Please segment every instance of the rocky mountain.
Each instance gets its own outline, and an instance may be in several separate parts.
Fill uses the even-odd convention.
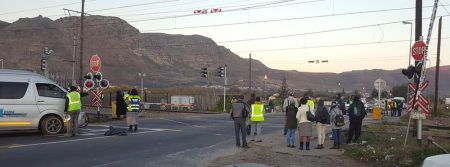
[[[141,33],[122,19],[115,17],[93,16],[87,16],[85,20],[83,68],[83,75],[89,71],[89,58],[96,53],[101,57],[103,76],[110,81],[112,85],[139,85],[140,83],[137,73],[147,73],[144,83],[150,87],[200,86],[206,85],[206,80],[200,77],[200,69],[206,66],[213,73],[210,82],[221,85],[223,81],[215,76],[216,67],[226,64],[230,78],[230,84],[243,87],[248,86],[248,59],[242,58],[235,54],[225,47],[217,45],[212,39],[198,35],[171,35],[159,33]],[[0,22],[0,59],[4,59],[5,68],[39,70],[44,47],[48,47],[54,51],[48,61],[48,67],[51,72],[70,77],[72,76],[72,58],[74,51],[74,35],[78,40],[79,28],[79,17],[67,17],[55,20],[40,16],[33,18],[23,18],[12,23]],[[331,91],[346,90],[351,91],[356,89],[360,90],[364,87],[368,91],[373,90],[373,81],[380,77],[387,81],[389,87],[408,82],[399,70],[363,70],[338,73],[310,73],[295,71],[286,71],[271,69],[257,60],[252,60],[252,82],[255,87],[264,87],[264,75],[270,76],[267,85],[269,89],[277,89],[281,83],[282,79],[286,77],[290,88],[321,91],[327,90]],[[450,66],[441,67],[441,94],[450,95],[450,77]],[[78,59],[79,47],[76,47],[77,58],[76,71],[78,77],[79,64]],[[434,74],[434,68],[428,70],[430,74]],[[430,80],[434,81],[434,75],[430,75]]]

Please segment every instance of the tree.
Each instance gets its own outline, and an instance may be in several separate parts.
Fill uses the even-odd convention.
[[[286,77],[284,77],[283,80],[282,84],[279,90],[281,100],[282,99],[284,99],[288,97],[288,87],[286,79]]]
[[[408,84],[401,84],[403,85],[395,86],[393,87],[391,91],[393,96],[396,97],[404,97],[406,99],[407,92],[408,86]]]
[[[389,94],[387,91],[382,91],[381,94],[381,98],[387,98]]]
[[[374,98],[378,98],[378,91],[379,90],[373,89],[371,93],[371,97]]]

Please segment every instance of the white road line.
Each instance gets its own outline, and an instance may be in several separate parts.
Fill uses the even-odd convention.
[[[123,160],[118,160],[120,161],[116,161],[109,163],[103,164],[92,166],[95,167],[100,167],[114,164],[120,162],[125,161]]]
[[[81,141],[92,140],[96,139],[100,139],[113,137],[115,136],[101,136],[97,137],[87,138],[80,139],[66,140],[62,141],[50,142],[41,143],[29,144],[22,145],[8,146],[7,148],[11,149],[14,148],[28,147],[33,146],[45,145],[54,144],[65,143]],[[128,133],[131,135],[141,134],[150,133],[165,131],[180,131],[182,130],[166,129],[156,129],[152,131],[147,131],[132,133]]]

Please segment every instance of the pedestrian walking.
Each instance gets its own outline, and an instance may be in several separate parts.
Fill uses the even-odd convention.
[[[297,101],[295,97],[294,96],[294,92],[291,91],[289,92],[288,93],[289,96],[285,99],[283,103],[282,110],[284,112],[286,112],[287,105],[288,107],[291,103],[295,103],[294,104],[297,109],[299,106]],[[287,135],[287,129],[288,131],[287,124],[287,117],[285,116],[284,122],[285,124],[284,129],[284,133],[282,134]]]
[[[295,148],[295,133],[297,129],[298,122],[296,117],[298,110],[298,109],[295,105],[295,103],[290,103],[289,107],[288,105],[286,110],[287,122],[287,139],[288,147]]]
[[[388,114],[389,112],[389,106],[390,106],[387,99],[384,101],[384,109],[385,107],[384,114],[382,115],[386,116],[390,115]]]
[[[70,120],[68,122],[67,128],[66,137],[79,135],[78,134],[78,117],[80,113],[81,107],[81,97],[79,92],[77,92],[77,87],[73,86],[70,87],[70,91],[65,97],[66,101],[65,102],[65,113],[69,115],[70,116]]]
[[[117,91],[116,96],[116,111],[117,119],[120,119],[121,115],[125,115],[123,116],[125,117],[127,109],[127,107],[126,103],[124,99],[123,91]]]
[[[299,147],[300,150],[303,150],[304,147],[303,146],[305,143],[306,150],[310,150],[310,139],[312,135],[312,122],[307,119],[307,112],[312,112],[310,113],[315,114],[314,110],[311,110],[309,106],[308,104],[307,106],[307,98],[305,97],[300,99],[300,105],[301,105],[298,109],[298,111],[296,115],[297,120],[299,124],[298,123],[299,142],[300,146]]]
[[[400,117],[401,117],[402,112],[404,103],[402,102],[404,101],[400,101],[396,104],[398,104],[397,107],[397,116]]]
[[[362,122],[364,118],[367,114],[365,110],[364,104],[361,101],[359,96],[354,96],[354,99],[352,104],[350,105],[348,111],[349,109],[348,115],[349,113],[349,121],[350,119],[349,130],[348,135],[346,143],[349,144],[350,142],[357,143],[361,133]]]
[[[341,144],[341,127],[344,126],[339,123],[342,123],[337,121],[342,121],[343,123],[344,116],[343,118],[343,113],[340,108],[338,102],[332,102],[330,112],[330,122],[332,130],[333,142],[334,140],[333,147],[329,148],[331,149],[339,149]]]
[[[245,102],[244,104],[244,95],[239,95],[236,102],[232,104],[232,106],[230,114],[231,117],[234,121],[235,132],[236,140],[236,146],[239,147],[241,146],[241,139],[242,141],[242,147],[247,148],[248,148],[247,142],[246,139],[246,134],[247,129],[246,125],[246,121],[248,117],[249,108],[247,106]]]
[[[138,129],[138,116],[140,109],[140,103],[141,99],[138,94],[138,92],[136,89],[132,89],[129,96],[125,97],[125,101],[128,107],[127,108],[128,112],[127,113],[127,119],[126,117],[128,128],[129,126],[129,131],[132,131],[134,125],[134,131],[137,131]]]
[[[264,105],[261,101],[260,97],[256,97],[255,102],[255,103],[251,105],[251,112],[250,116],[251,126],[251,141],[261,142],[262,141],[261,136],[262,125],[264,121]]]
[[[393,117],[397,115],[396,113],[397,109],[397,102],[393,99],[391,99],[390,103],[391,113],[391,117]]]
[[[270,112],[273,113],[274,111],[274,100],[273,99],[269,99],[269,104]]]
[[[318,137],[318,143],[317,147],[314,148],[317,149],[323,149],[324,147],[323,145],[326,137],[325,134],[325,129],[330,123],[330,118],[329,113],[327,109],[324,104],[324,100],[322,99],[321,99],[318,101],[318,105],[316,111],[316,125]]]

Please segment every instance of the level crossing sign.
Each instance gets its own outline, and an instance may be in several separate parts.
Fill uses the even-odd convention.
[[[430,114],[430,111],[427,106],[429,105],[429,100],[426,98],[421,94],[420,93],[415,103],[413,108],[412,104],[413,105],[414,96],[414,92],[416,92],[417,86],[418,85],[414,83],[410,83],[409,86],[410,89],[412,93],[411,92],[409,96],[408,107],[407,111],[410,112],[415,108],[419,108],[423,110],[425,114]],[[420,91],[423,92],[429,84],[429,81],[425,81],[421,87],[420,86]]]

